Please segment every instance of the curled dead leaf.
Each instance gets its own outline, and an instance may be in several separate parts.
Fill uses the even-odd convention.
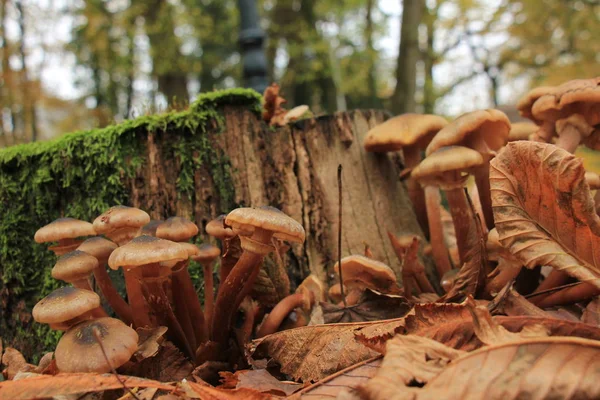
[[[260,392],[280,396],[289,396],[298,390],[302,389],[303,385],[298,383],[281,381],[272,376],[268,371],[264,369],[258,370],[241,370],[234,373],[226,372],[221,372],[222,382],[221,388],[226,389],[235,389],[246,388],[256,390]]]
[[[584,323],[596,326],[600,326],[600,297],[596,297],[587,305],[584,311],[581,319]]]
[[[20,372],[32,372],[36,370],[36,366],[29,364],[21,353],[17,350],[11,347],[7,347],[2,355],[1,363],[6,367],[3,373],[8,380],[12,379]]]
[[[247,388],[243,388],[231,390],[216,388],[208,385],[204,385],[188,381],[183,381],[178,385],[183,391],[188,398],[207,400],[262,400],[273,399],[272,395],[262,393],[256,390]]]
[[[581,160],[566,151],[550,144],[520,141],[510,143],[491,161],[490,179],[494,216],[500,242],[529,268],[541,265],[550,266],[600,289],[600,217],[595,213],[594,202],[584,177],[585,171]]]
[[[353,306],[344,307],[329,303],[321,303],[321,307],[323,312],[324,323],[328,324],[335,323],[376,321],[402,317],[410,311],[411,307],[405,298],[397,295],[389,295],[378,293],[367,288],[361,295],[359,302]]]

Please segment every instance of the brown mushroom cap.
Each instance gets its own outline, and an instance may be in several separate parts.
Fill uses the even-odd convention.
[[[448,179],[447,172],[459,174],[464,172],[468,172],[473,168],[482,165],[484,162],[483,156],[478,152],[469,148],[460,146],[448,146],[440,149],[426,157],[412,172],[411,176],[425,185],[430,184],[444,188],[449,184],[455,183]],[[467,177],[464,177],[457,182],[462,185]]]
[[[579,114],[585,117],[586,121],[592,126],[600,123],[600,77],[589,79],[577,79],[566,82],[556,87],[550,92],[545,94],[535,101],[532,108],[533,116],[538,120],[554,122],[567,117],[573,114]]]
[[[72,218],[60,218],[41,228],[35,233],[34,240],[38,243],[55,242],[64,239],[73,239],[78,237],[91,236],[97,235],[92,224],[88,222]]]
[[[236,235],[231,228],[227,228],[224,226],[225,216],[227,215],[223,214],[207,223],[205,229],[206,233],[213,237],[223,240],[223,239],[235,237]]]
[[[164,239],[170,240],[176,242],[185,242],[198,234],[198,228],[195,223],[184,217],[171,217],[158,226],[156,230],[155,236]]]
[[[306,293],[304,294],[312,293],[313,302],[325,302],[326,300],[327,290],[323,282],[315,275],[312,274],[303,280],[296,290],[296,293]],[[307,307],[303,307],[308,311],[312,308],[312,304],[308,304]]]
[[[126,363],[137,349],[138,335],[135,330],[127,326],[118,319],[110,318],[102,318],[94,320],[86,321],[76,325],[66,332],[60,340],[55,351],[56,364],[60,372],[91,372],[106,373],[111,371],[111,366],[115,369]],[[98,340],[94,332],[98,333]],[[106,362],[107,357],[111,365]]]
[[[364,142],[365,150],[369,152],[382,152],[397,151],[407,146],[416,146],[424,149],[436,133],[446,126],[448,122],[440,116],[427,114],[413,114],[409,113],[393,117],[369,130]]]
[[[340,283],[336,283],[329,288],[328,293],[329,298],[335,303],[338,303],[343,300],[343,298],[341,292],[341,285]],[[344,292],[347,293],[347,291]]]
[[[283,124],[287,124],[294,121],[298,119],[308,112],[309,112],[309,107],[306,105],[299,105],[286,112],[286,113],[283,119]]]
[[[126,244],[113,251],[108,261],[110,268],[117,270],[120,266],[131,268],[153,263],[176,260],[184,260],[188,258],[188,250],[183,246],[178,243],[150,236],[140,236],[135,238]]]
[[[141,235],[152,236],[156,236],[156,233],[158,226],[165,222],[162,220],[152,220],[146,224],[139,229],[137,236],[143,236]]]
[[[92,273],[94,269],[98,267],[99,263],[97,258],[85,252],[79,250],[75,250],[59,257],[55,265],[52,270],[51,274],[53,278],[67,282],[73,282],[87,278]]]
[[[91,291],[68,286],[55,290],[38,302],[33,308],[32,313],[34,320],[40,323],[51,324],[57,324],[74,319],[100,306],[100,299],[98,295]]]
[[[233,228],[245,233],[253,233],[255,229],[261,229],[274,232],[273,237],[283,240],[300,243],[304,242],[305,238],[305,231],[301,224],[274,207],[264,206],[257,208],[239,208],[230,212],[225,219],[226,224]]]
[[[548,86],[543,86],[541,87],[537,87],[532,89],[527,93],[518,101],[517,105],[520,115],[526,118],[534,121],[537,125],[541,125],[542,121],[536,120],[532,113],[532,108],[534,103],[542,96],[552,92],[554,89],[554,87]]]
[[[199,251],[192,257],[192,259],[202,264],[206,263],[210,263],[220,256],[221,252],[219,248],[207,243],[204,243],[197,247]]]
[[[591,190],[596,190],[600,189],[600,176],[596,173],[590,171],[586,171],[588,172],[585,172],[585,180]]]
[[[93,225],[97,233],[104,234],[114,231],[121,228],[139,228],[149,223],[150,219],[149,215],[144,211],[137,208],[130,207],[119,205],[110,208],[94,220]]]
[[[112,252],[118,247],[115,243],[102,237],[95,237],[88,239],[78,246],[77,250],[87,253],[96,258],[99,262],[106,261],[109,257]]]
[[[351,255],[341,259],[343,271],[343,284],[350,290],[354,288],[361,289],[367,288],[379,291],[387,291],[393,288],[397,282],[396,277],[392,269],[384,263],[371,259],[361,255]],[[334,269],[339,275],[339,263],[335,263]]]
[[[529,140],[529,136],[537,132],[539,128],[536,124],[529,122],[518,122],[511,124],[511,128],[508,140],[509,142],[514,141],[525,140]]]
[[[510,122],[506,114],[498,110],[492,109],[486,110],[479,110],[463,114],[438,132],[427,147],[426,152],[427,157],[443,147],[458,145],[469,147],[476,150],[480,148],[479,144],[482,140],[491,151],[496,151],[506,144],[509,135],[510,127]]]

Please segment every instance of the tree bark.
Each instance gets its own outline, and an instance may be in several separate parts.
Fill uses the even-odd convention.
[[[207,131],[208,139],[223,159],[229,160],[233,183],[231,204],[224,207],[273,205],[303,224],[307,238],[304,245],[293,244],[288,256],[288,270],[296,283],[311,272],[326,281],[333,276],[332,268],[337,258],[337,240],[336,229],[338,221],[337,166],[341,163],[343,167],[344,190],[342,255],[362,254],[365,240],[369,244],[376,258],[391,266],[401,281],[400,267],[386,233],[389,229],[397,235],[412,234],[423,236],[402,183],[398,180],[399,162],[396,155],[366,153],[362,143],[368,130],[386,119],[382,111],[352,111],[301,121],[273,131],[249,111],[236,107],[226,107],[224,111],[225,128]],[[226,200],[222,199],[214,179],[216,165],[202,165],[196,170],[195,187],[191,198],[177,192],[176,184],[179,168],[175,157],[166,150],[174,136],[151,132],[147,137],[146,163],[128,183],[132,205],[147,210],[153,219],[176,215],[192,218],[201,229],[223,208]],[[425,260],[431,271],[432,264]],[[210,242],[214,240],[209,237],[203,237]]]
[[[377,56],[377,52],[374,47],[373,41],[374,29],[372,14],[375,7],[375,0],[367,0],[366,8],[365,35],[365,41],[367,57],[366,61],[368,64],[368,82],[369,106],[373,108],[381,108],[381,102],[377,94],[377,80],[376,76]]]
[[[404,0],[401,25],[400,40],[396,74],[396,86],[392,98],[392,111],[396,114],[400,114],[410,112],[414,112],[416,104],[415,102],[416,80],[416,65],[419,59],[418,29],[420,24],[424,7],[424,0]]]

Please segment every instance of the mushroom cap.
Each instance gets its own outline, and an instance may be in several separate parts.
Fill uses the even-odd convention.
[[[588,172],[585,172],[585,180],[588,184],[589,188],[592,190],[596,190],[600,189],[600,176],[596,173],[590,171],[586,171]]]
[[[80,316],[100,306],[100,298],[95,292],[70,286],[66,286],[55,290],[38,302],[33,308],[32,313],[34,320],[40,323],[51,324],[55,324],[71,320]]]
[[[329,288],[328,293],[329,298],[335,303],[337,303],[343,300],[343,298],[341,294],[341,283],[336,283]],[[347,291],[344,292],[347,293]]]
[[[36,231],[34,238],[35,242],[42,243],[58,241],[64,239],[71,239],[84,236],[95,236],[96,232],[92,224],[88,222],[72,218],[59,218]]]
[[[198,251],[196,255],[192,256],[192,259],[198,262],[203,263],[210,263],[220,256],[221,252],[219,248],[208,243],[204,243],[197,247],[199,251]]]
[[[408,146],[417,146],[420,148],[425,148],[435,134],[447,125],[448,121],[442,117],[436,115],[426,114],[416,114],[408,113],[391,118],[369,130],[365,139],[364,144],[365,150],[369,152],[383,152],[396,151]]]
[[[511,128],[508,139],[509,142],[521,140],[529,140],[530,135],[536,133],[539,129],[538,125],[530,122],[518,122],[511,124]]]
[[[128,243],[116,249],[109,258],[108,263],[111,268],[117,270],[120,266],[131,268],[153,263],[176,260],[184,260],[189,258],[187,249],[178,243],[151,236],[144,235],[135,238]]]
[[[152,236],[156,236],[156,233],[158,226],[165,222],[162,220],[152,220],[146,224],[139,229],[137,236],[143,236],[141,235]]]
[[[296,290],[296,293],[306,292],[310,292],[313,294],[315,302],[322,302],[326,301],[327,290],[323,282],[316,276],[316,275],[312,274],[303,280]]]
[[[484,162],[483,156],[478,152],[469,148],[460,146],[450,146],[441,148],[427,156],[412,172],[411,176],[423,184],[429,184],[437,186],[443,186],[448,183],[448,179],[445,175],[446,172],[468,172],[473,168],[482,165]]]
[[[283,121],[284,124],[287,124],[296,120],[301,117],[309,111],[309,107],[306,105],[299,105],[286,112]]]
[[[99,261],[103,260],[107,260],[112,252],[118,247],[115,243],[102,237],[94,237],[86,240],[78,246],[77,250],[84,252],[94,257]]]
[[[351,255],[341,259],[343,271],[343,284],[350,290],[354,288],[361,289],[369,288],[369,289],[386,292],[395,286],[397,281],[394,272],[388,265],[361,255]],[[335,263],[334,269],[339,275],[339,263]]]
[[[490,150],[494,151],[498,150],[505,145],[509,135],[511,125],[507,115],[498,110],[492,109],[486,110],[479,110],[467,113],[460,116],[438,132],[427,147],[426,154],[428,156],[443,147],[458,145],[467,147],[476,148],[476,143],[482,139]]]
[[[157,227],[156,230],[155,236],[160,238],[178,242],[186,241],[198,234],[198,229],[197,225],[188,219],[183,217],[176,217],[178,216],[169,218]]]
[[[547,86],[540,86],[532,89],[527,93],[518,101],[517,105],[520,115],[526,118],[534,121],[537,125],[541,125],[541,121],[535,119],[532,113],[532,108],[534,103],[541,97],[553,91],[555,87]]]
[[[82,322],[69,329],[60,340],[54,352],[57,366],[60,372],[91,372],[106,373],[111,371],[111,366],[116,369],[127,362],[138,348],[138,333],[119,320],[107,317]],[[98,332],[102,346],[98,341],[94,331]],[[111,365],[106,362],[107,357]],[[106,354],[106,359],[102,351]]]
[[[231,238],[236,236],[232,229],[224,226],[225,216],[227,215],[223,214],[208,222],[205,228],[206,233],[213,237],[215,237],[222,240],[227,238]]]
[[[99,264],[98,259],[92,255],[80,250],[74,250],[59,257],[51,272],[52,278],[68,282],[72,282],[87,278]]]
[[[261,229],[274,232],[273,236],[278,239],[284,240],[292,242],[303,243],[305,239],[305,231],[301,224],[281,211],[273,207],[267,206],[256,208],[250,208],[246,207],[236,209],[230,212],[225,219],[226,224],[231,226],[241,232],[252,234],[257,229]]]
[[[187,252],[189,257],[195,256],[195,255],[199,254],[200,250],[198,246],[192,243],[186,242],[178,242],[179,245],[184,247],[185,248]]]
[[[533,116],[538,120],[554,122],[567,117],[573,114],[580,114],[584,116],[587,122],[591,125],[596,125],[600,123],[600,77],[589,79],[577,79],[566,82],[556,87],[550,92],[545,94],[534,102],[532,109]]]
[[[110,208],[94,220],[93,225],[97,233],[104,234],[122,228],[139,228],[149,223],[150,221],[150,216],[144,211],[137,208],[119,205]]]

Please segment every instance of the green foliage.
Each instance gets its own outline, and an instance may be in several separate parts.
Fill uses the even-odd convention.
[[[53,254],[43,245],[34,243],[33,236],[37,229],[57,218],[67,216],[90,221],[109,207],[118,204],[129,204],[125,178],[134,176],[137,169],[143,166],[145,152],[144,137],[149,131],[159,135],[167,132],[175,138],[165,150],[169,157],[180,157],[181,171],[177,181],[178,189],[183,193],[192,191],[194,171],[198,165],[207,163],[214,167],[215,177],[223,202],[221,207],[232,207],[233,196],[227,161],[209,145],[206,129],[213,120],[222,128],[224,123],[218,109],[225,105],[238,105],[248,107],[255,112],[260,111],[260,96],[254,91],[243,89],[232,89],[203,95],[185,111],[146,116],[101,129],[71,133],[50,142],[21,145],[0,150],[0,202],[3,212],[0,222],[0,300],[4,311],[0,319],[0,332],[7,343],[24,342],[31,343],[31,338],[42,338],[30,352],[36,355],[41,349],[51,347],[58,337],[48,334],[48,330],[40,325],[27,323],[29,310],[36,301],[60,285],[50,277],[50,270],[55,261]]]

